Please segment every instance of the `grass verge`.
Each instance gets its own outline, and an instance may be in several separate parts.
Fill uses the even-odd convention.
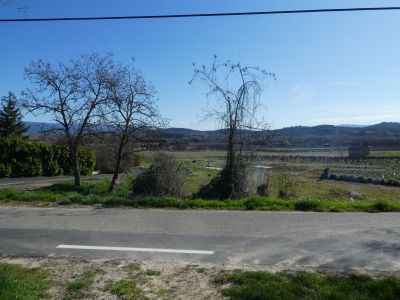
[[[303,211],[326,212],[368,212],[372,213],[377,212],[400,212],[400,202],[383,200],[377,201],[342,201],[322,200],[309,198],[291,199],[286,200],[282,199],[274,198],[252,197],[244,199],[234,200],[226,200],[222,201],[218,200],[192,199],[184,199],[169,197],[148,197],[144,198],[134,199],[124,204],[135,207],[142,208],[166,208],[189,209],[213,209],[236,210],[253,210],[276,211]],[[113,204],[118,204],[114,202]]]
[[[281,199],[274,197],[250,197],[245,199],[215,200],[196,199],[168,197],[155,197],[133,198],[130,194],[130,186],[127,184],[122,184],[111,194],[107,194],[109,179],[97,179],[95,180],[84,180],[80,188],[74,187],[72,182],[68,182],[58,183],[48,187],[44,187],[31,191],[27,191],[15,189],[8,189],[0,191],[0,203],[27,203],[45,205],[71,205],[75,204],[82,205],[100,205],[104,207],[129,206],[140,208],[163,208],[186,209],[205,209],[250,210],[289,211],[341,212],[400,212],[400,201],[382,200],[372,200],[340,201],[301,197],[294,199]]]
[[[66,294],[64,299],[66,300],[73,299],[81,299],[85,296],[84,294],[84,290],[88,288],[92,284],[94,280],[95,272],[91,271],[90,271],[82,273],[79,277],[72,281],[66,283]]]
[[[321,274],[302,272],[293,274],[279,273],[273,274],[265,272],[237,272],[237,273],[222,275],[216,277],[215,282],[220,285],[224,286],[222,293],[231,299],[239,300],[244,299],[262,300],[293,299],[342,299],[347,300],[361,299],[365,300],[380,299],[394,300],[400,298],[400,277],[388,276],[375,278],[365,275],[341,275],[325,273]]]
[[[106,285],[105,290],[119,297],[119,299],[127,300],[129,299],[142,300],[146,300],[148,299],[145,295],[143,291],[138,287],[136,281],[132,278],[127,278],[129,279],[118,280],[120,281],[111,282]]]
[[[31,300],[40,299],[45,299],[49,298],[48,290],[50,286],[47,273],[41,271],[37,269],[33,269],[11,264],[0,263],[0,300],[13,299],[27,299]]]

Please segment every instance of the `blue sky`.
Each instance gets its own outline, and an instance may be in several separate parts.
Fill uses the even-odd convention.
[[[386,121],[400,121],[400,11],[387,12],[373,12],[232,17],[212,18],[58,23],[0,24],[0,94],[4,96],[10,89],[18,94],[30,84],[24,80],[23,69],[33,60],[41,59],[52,62],[64,61],[79,54],[93,50],[99,52],[112,51],[117,59],[128,62],[132,56],[147,78],[155,85],[161,113],[170,119],[170,126],[198,129],[216,129],[217,123],[210,121],[202,121],[202,109],[207,106],[204,88],[198,84],[192,86],[187,84],[192,75],[192,62],[208,64],[215,53],[222,59],[240,60],[243,65],[257,65],[278,75],[276,81],[268,82],[262,96],[263,110],[259,113],[275,128],[299,125],[334,124],[370,124]],[[145,1],[65,0],[12,0],[18,4],[29,4],[31,17],[50,17],[157,14],[297,9],[305,9],[362,6],[399,6],[399,1],[340,0],[336,1],[265,0],[227,1],[149,0]],[[0,18],[24,17],[21,13],[0,5]],[[50,115],[41,118],[25,115],[27,121],[51,121]]]

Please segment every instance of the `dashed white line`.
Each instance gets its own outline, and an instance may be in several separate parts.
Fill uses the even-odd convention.
[[[88,250],[93,250],[116,251],[122,251],[145,252],[166,253],[189,254],[197,254],[210,255],[214,254],[214,251],[197,250],[175,249],[150,248],[123,247],[98,246],[80,245],[63,245],[63,244],[56,247],[56,248],[61,249],[65,249]]]

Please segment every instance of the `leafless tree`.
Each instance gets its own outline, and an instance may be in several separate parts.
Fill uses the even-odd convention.
[[[192,83],[197,80],[205,84],[208,89],[208,96],[217,101],[208,111],[205,118],[213,118],[221,121],[223,128],[227,130],[227,156],[226,165],[223,171],[223,177],[227,187],[226,197],[231,197],[240,194],[237,180],[235,178],[235,167],[239,160],[242,161],[242,151],[244,143],[243,135],[246,131],[264,129],[263,123],[257,120],[257,111],[260,106],[260,96],[263,90],[262,81],[270,77],[275,79],[275,74],[266,71],[258,67],[251,67],[243,66],[239,63],[233,63],[229,60],[223,63],[219,63],[215,55],[212,64],[208,67],[204,66],[198,67],[194,64],[194,74],[192,80],[188,83]]]
[[[129,158],[133,154],[140,151],[156,138],[156,128],[165,126],[165,121],[160,115],[156,104],[154,87],[146,81],[140,71],[136,70],[133,66],[124,65],[120,65],[118,69],[118,74],[110,84],[111,100],[104,106],[100,107],[101,114],[100,123],[108,137],[115,142],[115,164],[113,177],[108,190],[109,194],[113,191],[117,181],[123,159]]]
[[[23,5],[19,4],[14,1],[10,0],[0,0],[0,5],[6,6],[7,7],[18,11],[24,13],[22,14],[28,15],[30,12],[30,7],[27,5]]]
[[[34,114],[50,115],[59,126],[53,130],[61,130],[65,135],[69,150],[76,186],[80,186],[80,172],[78,158],[78,148],[91,125],[96,122],[96,108],[104,104],[111,99],[109,84],[113,77],[114,65],[113,58],[111,54],[100,55],[95,53],[88,53],[80,56],[66,63],[59,62],[56,66],[42,61],[32,62],[30,66],[25,69],[25,74],[34,87],[23,92],[23,106],[30,112]]]

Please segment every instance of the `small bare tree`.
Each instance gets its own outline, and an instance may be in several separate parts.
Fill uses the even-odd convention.
[[[275,75],[264,70],[258,67],[249,67],[243,66],[239,63],[233,63],[229,60],[223,63],[219,63],[215,55],[211,66],[207,67],[206,66],[198,67],[194,64],[194,74],[192,79],[189,83],[199,80],[208,87],[208,96],[216,100],[216,108],[210,108],[205,118],[213,118],[221,121],[223,128],[227,130],[227,155],[226,164],[221,174],[220,183],[218,189],[221,191],[220,198],[236,197],[241,197],[245,195],[246,188],[243,179],[243,172],[237,168],[243,165],[242,151],[244,144],[243,136],[246,131],[264,129],[262,122],[257,121],[257,111],[260,106],[260,96],[263,89],[261,82],[269,77],[275,78]]]
[[[109,194],[113,191],[116,184],[121,167],[121,163],[124,158],[128,158],[133,154],[144,149],[146,145],[156,138],[156,129],[166,124],[159,114],[154,96],[155,92],[154,87],[146,81],[141,73],[132,66],[127,66],[119,65],[117,75],[109,84],[111,95],[111,100],[104,106],[100,107],[101,114],[100,123],[104,130],[106,138],[110,136],[116,147],[114,174],[108,190]]]
[[[89,128],[95,121],[95,112],[98,107],[105,104],[110,98],[109,82],[112,80],[114,67],[113,59],[111,54],[101,55],[94,53],[82,55],[66,63],[58,63],[56,66],[42,61],[32,62],[30,66],[25,69],[25,74],[35,88],[27,89],[23,92],[23,106],[30,112],[34,114],[50,115],[55,122],[60,125],[56,128],[52,130],[61,130],[65,135],[69,150],[76,186],[80,186],[80,172],[78,158],[78,148]]]
[[[13,9],[23,13],[23,14],[28,15],[30,12],[30,7],[27,5],[23,5],[19,4],[14,1],[8,0],[0,0],[0,5],[2,5],[11,9]]]

